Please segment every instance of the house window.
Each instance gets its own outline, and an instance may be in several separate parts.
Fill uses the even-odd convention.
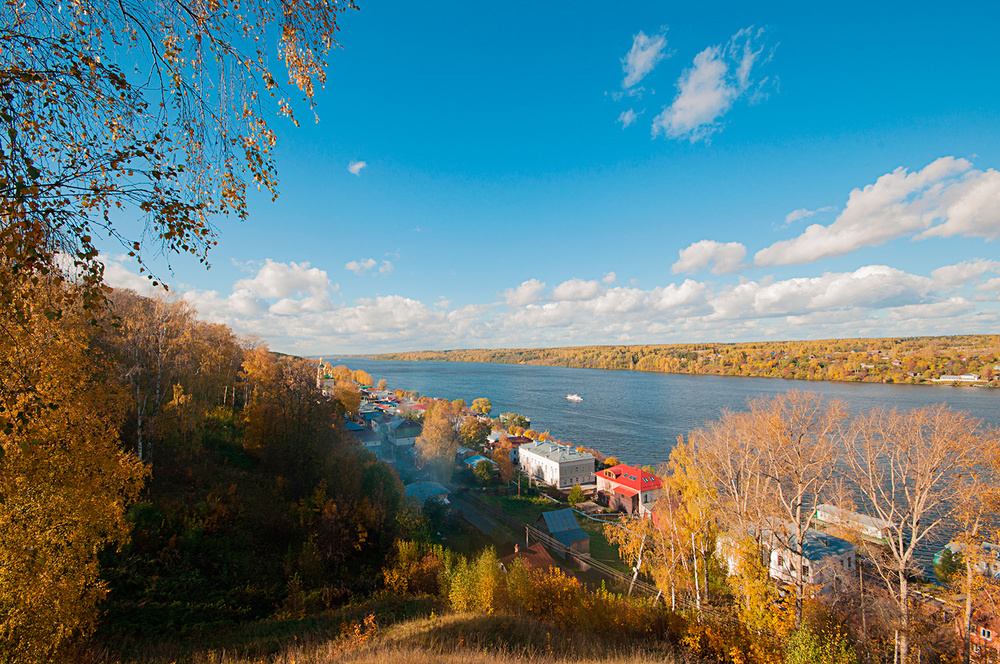
[[[980,633],[982,638],[988,641],[992,641],[992,634],[991,630],[985,628],[981,628]]]

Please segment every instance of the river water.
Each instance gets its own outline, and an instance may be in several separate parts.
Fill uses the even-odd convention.
[[[882,405],[907,409],[944,402],[954,409],[967,411],[989,424],[1000,425],[1000,390],[963,387],[797,381],[778,379],[708,376],[481,363],[380,361],[354,358],[324,358],[333,363],[368,371],[376,381],[384,377],[390,388],[412,390],[425,395],[453,400],[460,397],[470,404],[474,398],[488,397],[493,405],[492,416],[513,411],[531,419],[533,430],[550,432],[556,438],[595,449],[633,465],[654,464],[666,461],[678,435],[684,435],[704,422],[718,418],[722,409],[743,410],[750,398],[775,395],[794,390],[817,392],[825,397],[841,399],[855,413]],[[579,394],[584,400],[577,403],[566,399],[567,394]]]

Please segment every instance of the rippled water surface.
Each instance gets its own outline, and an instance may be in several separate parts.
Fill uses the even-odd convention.
[[[530,417],[534,430],[548,430],[559,439],[595,448],[633,464],[656,464],[667,459],[677,437],[709,420],[718,419],[721,409],[744,409],[749,398],[774,395],[794,390],[810,391],[845,401],[852,411],[866,410],[881,405],[906,409],[944,402],[954,408],[968,411],[990,424],[1000,424],[1000,389],[795,381],[776,379],[681,375],[536,366],[447,362],[408,362],[326,358],[334,363],[368,371],[376,381],[385,378],[391,388],[400,388],[451,400],[463,397],[468,404],[475,398],[488,397],[493,405],[493,415],[511,411]],[[582,402],[567,401],[566,394],[580,394]]]

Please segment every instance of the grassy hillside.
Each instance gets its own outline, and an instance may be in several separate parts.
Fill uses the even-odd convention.
[[[263,624],[238,636],[245,641],[236,647],[221,640],[205,640],[201,645],[180,647],[174,644],[132,644],[123,649],[106,649],[88,656],[91,661],[121,664],[165,664],[169,662],[190,662],[194,664],[314,664],[334,662],[421,664],[441,662],[447,664],[519,664],[523,662],[565,662],[621,664],[667,663],[683,661],[678,649],[668,643],[638,647],[620,640],[595,637],[587,633],[561,631],[531,618],[475,613],[434,614],[432,599],[402,601],[394,600],[370,603],[305,621]],[[424,615],[392,623],[394,611],[415,611]],[[368,609],[380,616],[366,623],[363,615]]]

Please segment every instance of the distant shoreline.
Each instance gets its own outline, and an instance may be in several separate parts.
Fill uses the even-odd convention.
[[[769,378],[814,381],[972,387],[1000,387],[1000,338],[996,335],[956,335],[952,336],[801,341],[614,346],[589,346],[531,349],[474,349],[353,355],[359,358],[386,361],[433,361],[546,366],[676,374]]]

